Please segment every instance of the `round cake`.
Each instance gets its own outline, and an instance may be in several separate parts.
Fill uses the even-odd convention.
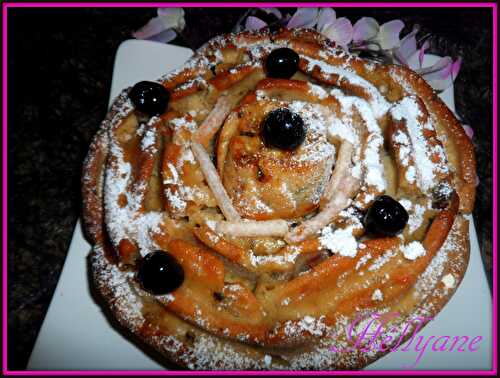
[[[115,100],[92,143],[83,170],[84,225],[93,248],[89,260],[93,285],[114,319],[140,343],[149,344],[171,362],[192,369],[359,369],[397,348],[440,311],[458,287],[467,267],[469,255],[468,214],[473,210],[475,191],[475,161],[473,148],[458,120],[423,79],[404,66],[379,64],[353,56],[315,31],[303,29],[264,30],[219,36],[201,47],[185,65],[154,82],[143,81],[123,91]],[[392,337],[377,341],[362,337],[367,325],[382,324]]]

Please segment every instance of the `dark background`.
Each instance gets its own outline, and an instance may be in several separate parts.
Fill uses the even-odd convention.
[[[121,42],[132,37],[131,33],[156,15],[156,9],[12,9],[8,11],[8,134],[9,155],[8,262],[8,305],[9,369],[24,369],[57,282],[81,208],[80,187],[81,165],[92,137],[106,113],[115,51]],[[347,16],[353,23],[362,16],[373,16],[381,23],[398,17],[406,23],[405,34],[417,22],[423,29],[419,35],[432,34],[430,53],[463,57],[462,69],[455,83],[455,98],[458,114],[475,129],[475,143],[480,181],[474,217],[486,270],[491,281],[491,189],[492,91],[491,80],[492,18],[490,9],[346,9],[338,8],[337,17]],[[173,43],[195,49],[215,35],[229,32],[246,9],[196,9],[186,9],[186,28]]]

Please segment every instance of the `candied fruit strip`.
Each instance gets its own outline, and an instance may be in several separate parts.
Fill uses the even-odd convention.
[[[211,190],[222,212],[228,221],[236,221],[242,219],[234,207],[221,181],[216,169],[204,147],[200,144],[193,141],[191,144],[191,148],[200,165],[200,167]]]
[[[206,118],[200,126],[194,133],[192,137],[192,140],[203,145],[206,149],[207,148],[212,138],[216,134],[231,111],[232,103],[228,97],[223,95],[217,101],[213,109]]]
[[[354,150],[354,146],[350,143],[344,140],[341,144],[338,155],[337,161],[335,165],[335,168],[329,180],[323,193],[320,203],[322,207],[325,207],[330,201],[332,197],[339,188],[339,184],[345,175],[351,165],[351,161]]]
[[[220,233],[238,237],[256,237],[267,236],[284,237],[288,232],[288,225],[286,221],[282,219],[257,221],[244,219],[246,220],[236,222],[218,221],[215,227],[216,231]]]
[[[357,178],[350,176],[350,173],[345,173],[337,186],[339,190],[330,200],[326,206],[314,217],[305,221],[300,225],[291,231],[285,236],[285,240],[289,243],[297,243],[302,241],[315,234],[330,223],[337,215],[349,205],[351,198],[358,189],[360,184]]]

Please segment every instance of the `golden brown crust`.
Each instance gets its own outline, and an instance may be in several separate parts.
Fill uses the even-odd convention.
[[[102,246],[97,243],[90,256],[90,266],[94,279],[95,289],[108,305],[114,319],[118,320],[122,327],[138,337],[141,342],[152,346],[162,354],[168,361],[176,363],[180,367],[199,370],[256,370],[279,369],[306,370],[353,370],[360,369],[389,353],[392,345],[388,345],[385,351],[375,351],[369,354],[360,352],[357,348],[353,352],[335,353],[329,350],[333,346],[342,349],[346,345],[339,340],[331,339],[319,347],[296,351],[285,350],[281,353],[275,350],[268,352],[252,346],[216,338],[170,313],[164,313],[161,320],[157,318],[158,307],[148,301],[146,296],[129,277],[125,271],[121,273],[113,263],[106,259]],[[442,255],[435,257],[435,269],[419,280],[420,288],[425,288],[430,281],[437,283],[428,290],[427,295],[413,315],[422,319],[423,323],[412,323],[400,345],[404,345],[418,325],[420,330],[439,313],[458,288],[465,273],[469,259],[469,244],[468,221],[460,216],[456,220],[448,241],[444,246]],[[451,273],[456,281],[454,287],[448,288],[441,278]],[[142,296],[146,307],[143,311],[134,310],[136,301]],[[410,317],[406,316],[393,325],[403,328]],[[272,357],[269,365],[266,355]]]
[[[475,162],[471,144],[455,117],[423,80],[409,70],[394,66],[376,66],[350,56],[312,30],[284,30],[270,37],[268,32],[247,32],[218,38],[208,43],[180,70],[164,77],[161,82],[173,93],[168,113],[140,125],[124,92],[118,99],[93,142],[84,166],[83,187],[85,227],[94,246],[91,266],[98,289],[121,324],[172,360],[188,368],[223,369],[357,369],[383,355],[356,351],[346,355],[329,355],[326,342],[345,343],[342,337],[332,340],[330,332],[363,311],[402,311],[401,325],[412,314],[436,315],[457,287],[444,290],[439,281],[448,271],[458,283],[464,274],[468,258],[468,231],[460,213],[472,210],[475,191]],[[403,126],[388,122],[384,115],[391,108],[386,105],[413,96],[422,103],[436,128],[421,131],[432,147],[444,148],[448,160],[429,154],[433,164],[449,164],[453,169],[453,186],[457,193],[445,208],[432,214],[432,225],[421,241],[427,253],[415,260],[404,258],[400,238],[364,240],[355,257],[340,256],[321,257],[318,252],[323,246],[319,236],[289,245],[279,238],[236,238],[215,233],[209,223],[224,219],[217,210],[215,198],[207,186],[197,161],[189,157],[189,142],[194,130],[213,108],[221,94],[231,99],[234,110],[228,117],[215,145],[207,139],[206,147],[217,152],[218,171],[233,201],[241,188],[241,177],[258,182],[258,178],[250,158],[258,156],[259,166],[272,160],[262,145],[254,148],[250,137],[237,133],[257,133],[261,117],[275,106],[273,100],[286,107],[298,100],[315,106],[312,117],[348,118],[362,138],[356,159],[365,159],[375,140],[383,138],[372,129],[369,117],[349,102],[355,97],[370,104],[382,104],[374,112],[377,122],[391,136]],[[134,261],[153,247],[168,251],[176,257],[186,272],[186,282],[170,297],[154,298],[141,290],[134,277]],[[266,53],[258,49],[266,43],[285,43],[301,54],[300,73],[294,80],[265,79],[262,69],[249,63],[247,58],[262,63]],[[294,196],[294,207],[276,208],[283,201],[274,193],[278,182],[262,190],[260,198],[274,211],[255,211],[255,204],[247,208],[235,206],[243,216],[256,219],[299,218],[319,207],[319,197],[313,201]],[[321,192],[327,176],[316,163],[302,172],[286,158],[282,159],[283,169],[275,172],[276,164],[268,172],[285,182],[291,168],[310,181],[313,192]],[[375,181],[362,184],[350,210],[364,211],[373,197],[384,192]],[[359,236],[364,231],[356,218],[350,215],[331,220],[340,228],[351,228]],[[419,297],[412,294],[434,265],[441,265]],[[326,95],[321,87],[310,86],[304,74],[333,87],[332,94]],[[108,231],[111,244],[105,248],[120,258],[121,263],[107,261],[103,247]],[[319,260],[304,270],[297,255],[309,255]],[[424,187],[415,198],[406,186],[406,192],[417,205],[429,194]],[[344,135],[328,136],[329,143],[337,148]],[[384,292],[383,302],[373,298],[376,290]],[[217,353],[200,352],[206,345]],[[380,259],[385,259],[383,267],[373,268]],[[335,93],[335,86],[352,96]],[[322,64],[331,65],[333,72],[322,68]],[[352,72],[362,81],[349,79]],[[301,183],[295,176],[288,184]],[[319,172],[317,183],[310,177]],[[376,153],[381,153],[382,145],[376,145]],[[360,166],[364,176],[368,168]],[[246,111],[249,117],[238,117]]]
[[[476,163],[474,149],[472,142],[467,136],[462,126],[451,111],[437,95],[431,87],[418,75],[406,67],[402,66],[390,66],[389,71],[395,75],[402,77],[405,82],[410,86],[412,90],[418,93],[420,98],[429,110],[438,126],[437,130],[440,135],[446,135],[447,139],[445,143],[447,152],[449,157],[454,157],[448,161],[454,168],[456,173],[455,182],[460,199],[460,210],[466,213],[472,212],[475,200],[476,176]]]
[[[103,179],[105,166],[108,155],[108,133],[112,124],[122,119],[121,115],[127,99],[127,90],[123,90],[120,94],[114,101],[108,114],[101,124],[89,147],[89,150],[83,163],[82,182],[82,193],[83,203],[82,216],[84,229],[87,233],[87,237],[95,244],[103,241],[104,216],[103,215]]]

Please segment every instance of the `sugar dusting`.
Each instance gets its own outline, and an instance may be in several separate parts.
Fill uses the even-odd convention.
[[[165,214],[158,212],[140,213],[145,189],[144,185],[132,185],[130,164],[124,161],[118,146],[112,143],[110,150],[114,158],[106,174],[104,190],[105,194],[106,220],[111,238],[115,243],[123,238],[136,239],[142,254],[155,247],[150,238],[151,232],[157,232]],[[158,348],[176,356],[191,369],[256,369],[283,368],[272,355],[261,352],[250,354],[243,349],[209,334],[202,332],[197,335],[194,345],[187,346],[183,340],[173,336],[152,336],[152,341]],[[372,84],[358,77],[347,67],[333,67],[322,62],[318,64],[310,59],[309,67],[319,65],[324,72],[337,74],[352,84],[362,87],[370,95],[367,100],[351,98],[339,92],[331,92],[339,97],[345,113],[354,105],[361,114],[369,133],[364,162],[357,167],[365,169],[365,182],[384,191],[385,187],[383,167],[380,161],[380,150],[383,140],[376,118],[387,111],[387,103]],[[324,317],[305,316],[298,321],[286,323],[286,332],[289,337],[300,335],[305,331],[316,336],[325,336],[311,351],[292,356],[281,356],[288,362],[291,369],[314,368],[330,368],[336,361],[348,366],[359,364],[359,355],[355,353],[335,354],[329,349],[336,341],[334,334],[346,326],[348,320],[340,318],[335,330],[325,325]],[[132,287],[133,275],[122,271],[105,261],[99,248],[94,248],[94,266],[100,275],[97,280],[112,288],[115,299],[113,306],[127,314],[127,320],[137,332],[144,320],[140,312],[141,306]],[[416,285],[422,295],[433,290],[437,282],[442,282],[446,289],[454,288],[455,278],[450,274],[440,278],[451,244],[449,236],[447,242],[434,258]],[[340,122],[327,118],[318,119],[314,114],[324,114],[317,109],[308,108],[305,118],[313,114],[308,121],[311,129],[318,131],[323,135],[337,135],[357,141],[358,133],[352,124]],[[347,229],[333,229],[329,227],[322,235],[322,247],[340,242],[341,255],[353,257],[361,246]],[[172,173],[172,183],[180,184],[180,190],[169,194],[179,208],[186,205],[184,199],[193,193],[178,181],[176,169],[180,167],[168,166]],[[252,263],[257,264],[270,262],[285,263],[294,262],[299,253],[296,249],[286,256],[252,256]],[[373,262],[370,255],[363,256],[357,264],[356,269],[370,262],[369,270],[378,269],[397,253],[389,251]],[[150,127],[141,130],[141,150],[154,153],[156,146],[155,136]],[[247,49],[250,55],[260,59],[278,45],[286,45],[286,42],[264,44],[258,47],[249,43]],[[195,69],[204,67],[210,63],[206,57],[197,54],[183,69]],[[409,230],[416,229],[424,212],[415,205],[413,221],[410,215]],[[198,126],[183,118],[173,121],[174,128],[186,127],[193,130]],[[321,87],[310,85],[310,93],[322,99],[329,94]],[[422,252],[419,247],[411,243],[401,248],[413,257]],[[311,151],[312,158],[334,155],[335,150],[328,149]],[[123,111],[113,123],[125,117],[132,108],[130,104],[123,106]],[[377,288],[372,295],[372,301],[383,301],[383,293]],[[188,148],[181,159],[181,163],[194,160]],[[417,172],[407,169],[408,180],[417,178]],[[117,206],[125,194],[126,206]],[[223,60],[222,54],[215,54],[215,62]],[[180,72],[165,75],[163,80],[167,80]],[[414,313],[429,311],[429,308],[421,308]],[[330,52],[321,50],[320,55],[329,56]],[[431,153],[442,154],[442,150],[434,149]],[[168,302],[173,298],[165,297]],[[345,346],[339,340],[338,345]]]
[[[342,256],[355,257],[357,253],[358,247],[358,243],[356,239],[353,235],[353,231],[354,227],[352,226],[343,229],[341,228],[334,230],[333,231],[332,226],[327,226],[321,231],[321,235],[319,239],[320,243],[322,247],[329,250]]]
[[[438,145],[430,148],[422,131],[427,128],[431,130],[435,129],[429,120],[422,124],[419,120],[422,114],[414,98],[409,97],[405,97],[389,111],[395,120],[405,120],[411,142],[412,150],[413,151],[417,177],[417,184],[423,191],[427,191],[434,187],[436,182],[435,175],[436,171],[447,172],[448,168],[442,164],[436,164],[431,161],[430,156],[439,156],[439,161],[443,163],[446,159],[442,146]],[[415,174],[410,174],[410,180]],[[403,161],[406,161],[404,154],[403,155]]]
[[[110,145],[110,151],[114,158],[111,164],[111,169],[107,170],[104,186],[104,203],[106,208],[105,217],[108,232],[115,245],[118,245],[122,239],[128,239],[137,241],[140,252],[145,255],[158,247],[149,235],[160,231],[160,225],[165,215],[160,212],[142,212],[142,205],[147,184],[143,183],[135,186],[134,191],[128,190],[132,184],[132,169],[130,163],[124,161],[122,150],[112,138]],[[120,206],[122,198],[126,198],[126,205]]]

